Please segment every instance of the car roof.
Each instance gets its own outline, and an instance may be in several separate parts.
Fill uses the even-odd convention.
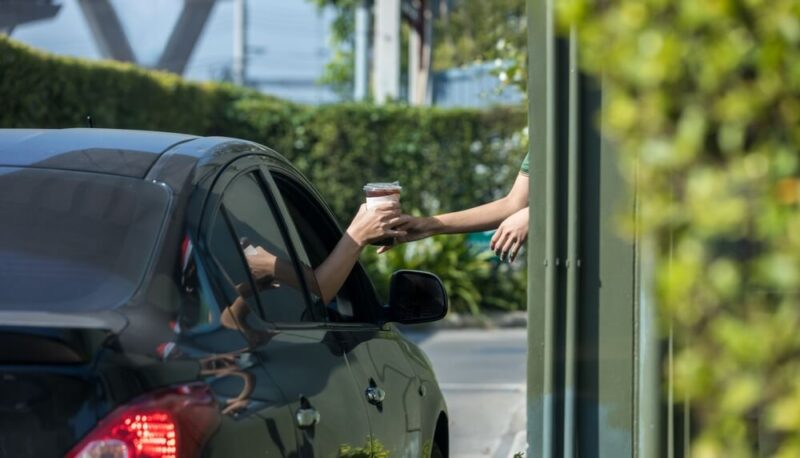
[[[163,153],[176,145],[198,138],[192,135],[158,132],[91,128],[74,128],[72,129],[0,129],[0,166],[34,167],[104,173],[143,178]]]

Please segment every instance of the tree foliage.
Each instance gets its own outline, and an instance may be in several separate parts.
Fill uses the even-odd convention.
[[[326,64],[322,74],[318,82],[328,86],[344,101],[352,100],[354,83],[354,67],[355,63],[354,46],[355,22],[355,10],[361,0],[309,0],[321,9],[326,7],[333,8],[335,16],[331,26],[330,47],[333,51],[331,58]]]
[[[498,42],[510,43],[521,49],[527,49],[526,20],[525,0],[496,0],[491,2],[476,0],[458,0],[443,14],[439,14],[435,23],[436,52],[437,60],[436,66],[441,69],[466,65],[478,61],[492,60],[499,56]]]
[[[497,61],[497,74],[503,83],[518,85],[524,89],[526,82],[525,70],[527,46],[525,0],[467,0],[449,1],[443,0],[443,4],[452,4],[436,12],[433,39],[433,70],[438,71],[488,61]],[[321,82],[330,86],[347,100],[352,95],[354,58],[353,49],[355,26],[355,10],[360,0],[310,0],[319,7],[332,7],[336,13],[332,26],[331,43],[334,54],[326,66]],[[407,32],[403,27],[404,34],[401,49],[407,49]],[[405,53],[401,53],[403,60],[407,58]]]
[[[800,164],[797,146],[800,142],[800,2],[793,0],[557,0],[560,24],[578,26],[581,62],[586,71],[602,79],[605,100],[603,108],[604,134],[618,146],[623,171],[641,202],[639,233],[655,245],[657,297],[665,326],[672,326],[677,346],[674,367],[678,399],[689,398],[697,433],[692,450],[697,457],[800,456],[800,265]]]
[[[440,70],[488,61],[497,61],[497,75],[503,83],[518,85],[525,92],[526,79],[527,33],[525,0],[458,0],[444,14],[440,14],[435,21],[433,62],[434,70]]]

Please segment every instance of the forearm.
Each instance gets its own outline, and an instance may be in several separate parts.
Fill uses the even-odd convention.
[[[315,293],[327,304],[332,300],[341,288],[358,259],[364,247],[371,242],[388,236],[393,237],[404,235],[406,233],[392,228],[405,222],[407,217],[400,216],[398,202],[385,202],[372,209],[367,209],[366,205],[362,205],[351,223],[332,251],[327,257],[313,272],[316,280],[316,288]],[[309,273],[303,273],[308,277]]]
[[[519,174],[508,194],[502,198],[495,201],[465,210],[429,217],[423,220],[424,232],[434,235],[471,232],[488,230],[497,228],[506,218],[528,205],[528,197],[529,179],[527,175]]]
[[[247,261],[254,279],[256,291],[273,287],[277,284],[285,285],[295,289],[300,289],[303,284],[298,276],[297,267],[293,262],[276,256],[260,247],[255,248],[256,252],[247,256]],[[300,263],[300,275],[308,286],[311,291],[318,294],[318,288],[314,276],[314,272],[309,266]],[[247,295],[252,294],[248,284],[243,284],[238,287],[240,294]]]
[[[511,199],[503,198],[499,200],[465,210],[443,214],[427,218],[426,222],[427,228],[433,235],[440,234],[447,234],[473,232],[489,230],[497,228],[500,223],[519,209]]]
[[[294,264],[290,261],[278,258],[276,262],[275,271],[275,280],[280,284],[284,284],[293,288],[298,289],[302,287],[297,275]],[[312,291],[316,293],[315,289],[316,285],[314,279],[314,273],[309,267],[304,264],[301,264],[301,272],[305,280],[307,285]]]
[[[319,289],[318,293],[322,300],[326,304],[332,300],[341,288],[358,259],[364,246],[358,244],[353,238],[345,236],[341,238],[332,252],[315,270],[315,274]]]

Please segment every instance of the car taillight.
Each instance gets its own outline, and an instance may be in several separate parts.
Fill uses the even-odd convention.
[[[130,402],[117,408],[106,417],[65,456],[69,458],[185,458],[198,456],[204,444],[220,423],[220,415],[213,397],[207,385],[200,383],[193,383],[159,390],[136,398]]]

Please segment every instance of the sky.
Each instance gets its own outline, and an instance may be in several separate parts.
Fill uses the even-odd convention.
[[[303,85],[268,85],[260,88],[265,92],[296,101],[308,103],[336,102],[336,96],[327,88],[311,83],[318,79],[331,54],[329,46],[330,25],[334,13],[328,9],[321,11],[308,0],[248,0],[248,16],[247,39],[251,50],[247,72],[249,78],[310,83]],[[183,4],[182,0],[111,0],[116,10],[138,62],[147,66],[157,62]],[[93,59],[102,58],[76,0],[63,0],[61,10],[55,18],[18,26],[11,34],[12,38],[54,53]],[[197,80],[219,79],[231,65],[233,50],[233,14],[234,2],[230,0],[218,0],[190,59],[184,77]]]

